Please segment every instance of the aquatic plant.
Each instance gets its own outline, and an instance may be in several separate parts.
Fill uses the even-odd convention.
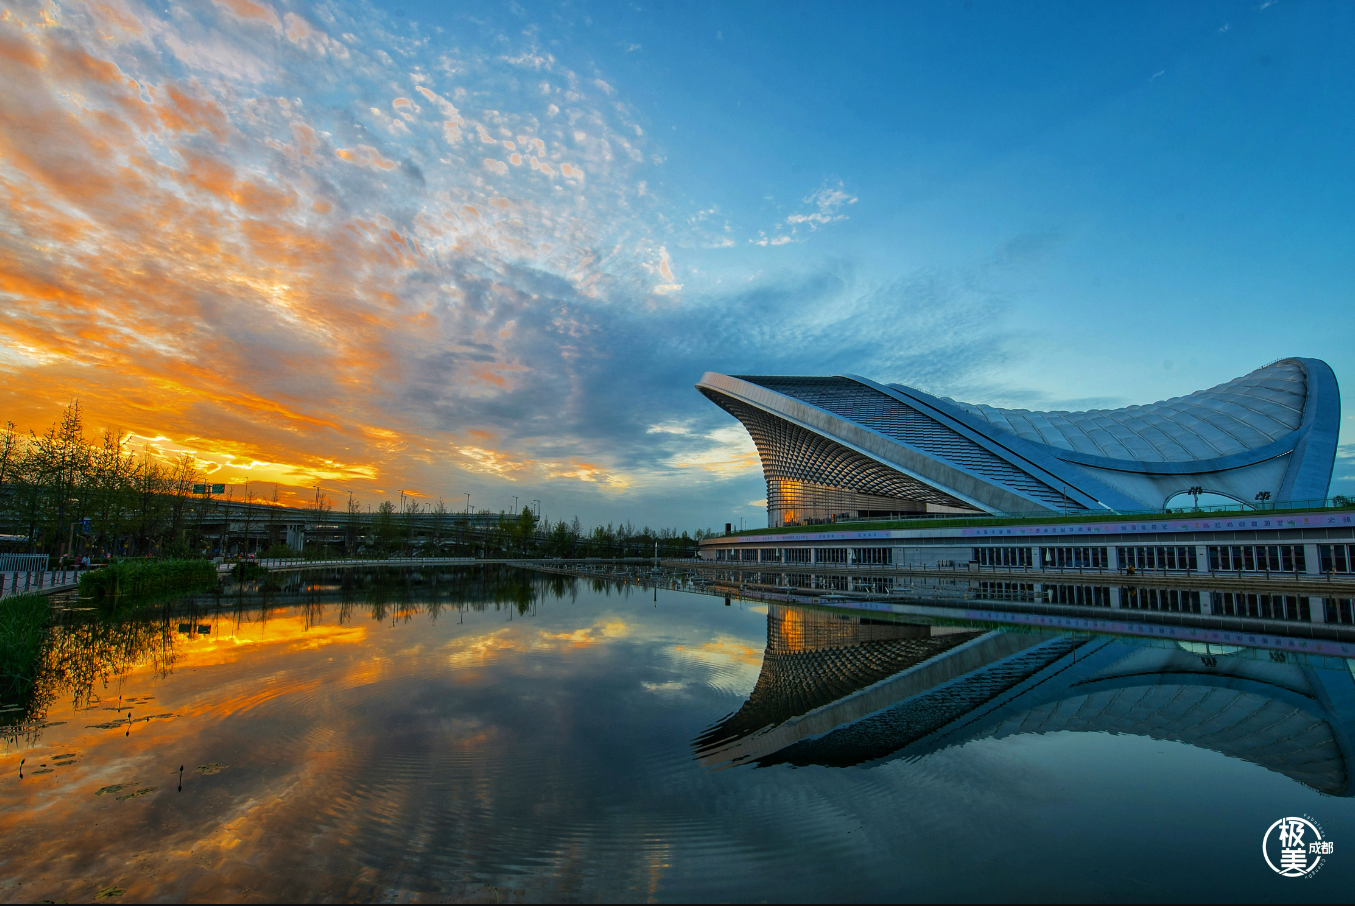
[[[22,701],[32,687],[46,640],[46,628],[50,618],[50,606],[47,596],[40,594],[30,593],[9,596],[0,601],[0,699],[8,705]]]
[[[103,605],[121,598],[175,590],[192,590],[216,584],[217,578],[216,566],[210,561],[196,559],[192,560],[123,560],[84,574],[81,578],[79,588],[80,597],[93,599]]]

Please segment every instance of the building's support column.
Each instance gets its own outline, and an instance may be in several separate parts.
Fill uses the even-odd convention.
[[[1110,572],[1118,572],[1120,566],[1119,562],[1117,545],[1106,545],[1107,556],[1107,567]]]
[[[1202,591],[1200,595],[1201,615],[1212,615],[1213,611],[1212,600],[1212,596],[1210,592]]]
[[[1112,586],[1109,590],[1110,605],[1112,609],[1121,609],[1120,588],[1117,586]]]
[[[1207,573],[1210,571],[1208,545],[1197,545],[1197,571],[1200,573]]]
[[[1043,566],[1040,559],[1040,546],[1033,546],[1030,550],[1030,556],[1033,570],[1040,570]]]
[[[1323,597],[1319,596],[1309,596],[1310,621],[1314,623],[1323,623],[1327,621],[1325,610],[1325,601]]]
[[[1314,543],[1303,545],[1305,556],[1305,572],[1309,575],[1318,575],[1321,571],[1321,566],[1318,554],[1318,545]]]

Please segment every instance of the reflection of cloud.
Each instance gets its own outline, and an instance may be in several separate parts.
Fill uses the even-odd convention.
[[[212,634],[181,636],[175,643],[176,669],[181,670],[216,666],[236,662],[247,649],[261,645],[285,646],[289,650],[314,649],[338,643],[361,643],[367,638],[367,628],[360,624],[315,624],[301,616],[286,616],[264,621],[234,624],[230,621],[214,620]]]
[[[745,694],[752,689],[762,668],[763,658],[763,648],[750,646],[745,640],[718,635],[699,645],[672,645],[665,651],[674,659],[684,662],[698,664],[709,671],[708,683],[713,686],[740,694]]]

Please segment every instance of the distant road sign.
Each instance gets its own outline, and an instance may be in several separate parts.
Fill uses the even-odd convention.
[[[225,491],[225,484],[212,484],[212,494],[223,494]]]
[[[223,494],[225,491],[225,484],[193,484],[193,494]]]
[[[194,484],[191,491],[195,494],[203,494],[207,493],[207,485],[203,484]]]

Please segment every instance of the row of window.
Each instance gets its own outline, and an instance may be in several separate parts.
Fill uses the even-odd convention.
[[[1196,546],[1144,546],[1142,547],[1117,547],[1117,558],[1120,568],[1133,567],[1138,570],[1187,570],[1194,571],[1198,569],[1198,556]]]
[[[982,581],[979,585],[979,593],[981,597],[992,600],[1030,602],[1034,602],[1036,593],[1033,583]]]
[[[973,549],[973,559],[981,566],[1028,568],[1032,566],[1032,551],[1029,546],[1013,547],[993,546],[995,547],[977,547]]]
[[[1310,612],[1308,597],[1301,596],[1231,593],[1215,593],[1213,597],[1213,613],[1221,615],[1280,620],[1310,621]]]
[[[1306,561],[1303,545],[1244,545],[1240,546],[1210,546],[1208,550],[1210,571],[1265,571],[1306,572]]]
[[[1049,603],[1060,604],[1068,604],[1084,606],[1111,607],[1110,588],[1103,586],[1077,585],[1045,585],[1044,590],[1046,599]]]
[[[1138,588],[1120,588],[1120,603],[1122,608],[1188,613],[1198,614],[1202,613],[1200,592],[1172,589]]]
[[[893,561],[893,547],[868,547],[864,548],[824,548],[820,549],[800,548],[777,548],[726,550],[717,550],[716,557],[717,562],[808,563],[845,565],[849,562],[855,565],[890,565]]]
[[[1108,556],[1107,549],[1103,547],[1041,547],[1041,560],[1045,568],[1088,568],[1105,569],[1108,565]]]
[[[1338,544],[1336,545],[1320,545],[1318,549],[1321,572],[1325,574],[1334,572],[1339,573],[1355,572],[1355,545]]]
[[[869,547],[865,548],[783,548],[717,550],[716,561],[853,565],[890,565],[893,561],[893,547]],[[1207,547],[1210,571],[1239,571],[1306,572],[1305,548],[1301,545],[1236,545]],[[1120,568],[1134,567],[1139,570],[1170,570],[1197,571],[1199,567],[1197,550],[1195,546],[1117,547],[1117,560]],[[1087,568],[1108,569],[1108,549],[1103,547],[1041,547],[1039,556],[1040,564],[1047,569]],[[981,566],[1017,568],[1029,568],[1034,565],[1032,548],[1024,546],[973,547],[973,559]],[[1338,544],[1318,546],[1322,572],[1355,573],[1355,545]]]

